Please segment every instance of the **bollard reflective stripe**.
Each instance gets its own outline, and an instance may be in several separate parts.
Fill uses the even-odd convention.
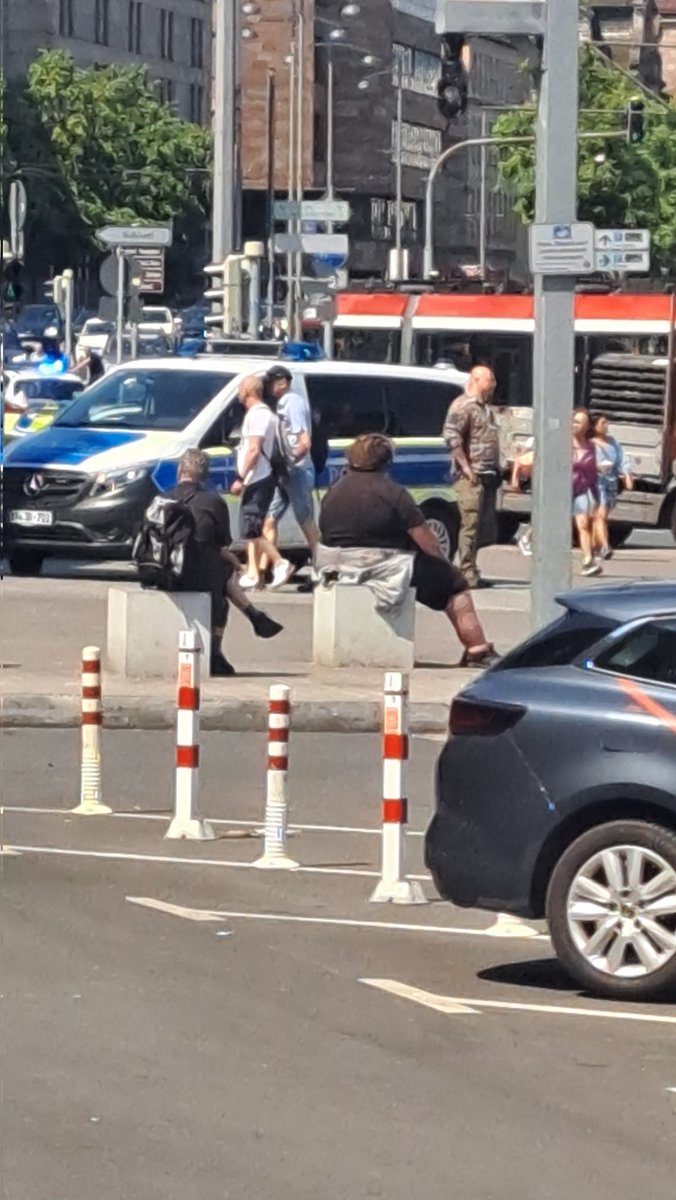
[[[165,835],[167,839],[213,840],[215,836],[212,828],[198,813],[200,749],[200,659],[201,647],[198,635],[194,630],[183,630],[179,636],[177,695],[177,718],[176,735],[174,816]]]
[[[80,815],[103,815],[111,813],[112,809],[102,802],[101,729],[103,721],[101,678],[101,653],[99,647],[89,646],[82,650],[81,677],[81,737],[80,792],[79,804],[71,811]]]
[[[383,756],[382,823],[382,847],[381,878],[371,897],[371,902],[391,902],[405,904],[427,903],[419,883],[407,879],[405,861],[408,810],[406,771],[409,754],[408,719],[408,676],[395,672],[386,674],[384,682],[383,707],[383,729],[382,752]]]
[[[264,840],[264,854],[253,864],[260,869],[295,869],[299,866],[287,853],[289,732],[290,728],[290,689],[284,685],[273,685],[270,689],[268,707],[268,746]]]

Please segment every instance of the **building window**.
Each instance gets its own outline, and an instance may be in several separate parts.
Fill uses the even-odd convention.
[[[160,55],[163,60],[173,62],[174,60],[174,12],[163,9],[160,12]]]
[[[204,38],[203,34],[204,24],[202,20],[197,18],[191,18],[191,42],[190,65],[194,68],[202,69],[204,64],[204,55],[203,48]]]
[[[196,124],[202,124],[204,113],[204,89],[202,84],[190,84],[190,120]]]
[[[141,52],[142,42],[142,5],[141,0],[129,0],[128,7],[128,50],[133,53],[138,54]]]
[[[73,0],[59,0],[58,21],[58,31],[60,36],[69,37],[73,36],[74,29],[73,8]]]
[[[109,0],[96,0],[95,9],[95,43],[101,45],[109,45]]]
[[[440,60],[436,55],[408,46],[395,43],[393,47],[393,82],[397,85],[399,69],[402,73],[402,84],[405,89],[421,95],[436,97],[436,89],[440,74]]]
[[[176,92],[174,80],[164,78],[158,81],[159,99],[162,104],[170,105],[174,102]]]
[[[428,170],[442,152],[441,132],[436,129],[402,122],[402,161],[404,165],[421,170]],[[392,156],[394,160],[396,154],[397,140],[397,122],[392,120]]]

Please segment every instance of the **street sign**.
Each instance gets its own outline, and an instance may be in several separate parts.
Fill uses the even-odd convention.
[[[275,252],[283,254],[290,253],[302,253],[310,255],[328,255],[342,257],[343,262],[347,259],[349,252],[349,242],[347,234],[277,234],[275,238]]]
[[[545,33],[545,0],[436,0],[436,31],[440,34],[462,30],[470,31],[474,34],[485,34],[492,36],[499,34],[518,34],[541,35]]]
[[[300,202],[296,201],[275,201],[273,210],[274,220],[279,221],[310,221],[322,223],[345,223],[349,221],[351,213],[351,207],[348,201],[337,199],[319,199]]]
[[[642,250],[602,250],[596,249],[596,269],[600,271],[612,271],[644,273],[650,271],[650,252]]]
[[[110,253],[102,259],[99,269],[99,280],[102,290],[109,296],[116,296],[118,291],[119,269],[116,255]]]
[[[589,223],[573,223],[569,224],[533,224],[530,228],[530,265],[532,273],[553,276],[563,276],[587,274],[595,272],[594,237],[594,226]]]
[[[645,229],[595,229],[595,246],[597,250],[627,251],[650,251],[651,237],[649,230]]]
[[[134,269],[140,274],[140,283],[138,289],[141,294],[163,294],[165,284],[165,252],[163,248],[150,247],[141,250],[134,255]]]
[[[173,233],[171,225],[159,226],[149,226],[133,225],[125,227],[108,225],[97,231],[96,236],[99,241],[108,246],[121,247],[169,247],[172,243]]]
[[[22,235],[27,213],[27,195],[25,186],[20,179],[13,179],[10,186],[8,201],[10,232],[10,247],[12,254],[22,260],[24,253],[24,239]]]

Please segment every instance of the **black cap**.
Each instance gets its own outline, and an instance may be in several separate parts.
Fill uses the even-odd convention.
[[[284,380],[291,383],[293,378],[291,373],[285,366],[278,364],[269,369],[266,374],[265,378],[267,382],[273,382],[279,380]]]

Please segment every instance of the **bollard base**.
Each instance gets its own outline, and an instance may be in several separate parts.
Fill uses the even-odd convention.
[[[404,880],[393,882],[386,882],[382,879],[376,887],[370,898],[370,902],[379,903],[385,903],[389,902],[397,904],[416,905],[426,904],[427,900],[420,884],[416,881]]]
[[[264,853],[261,857],[254,862],[252,866],[258,869],[266,869],[271,870],[275,869],[286,870],[299,870],[300,864],[285,854],[276,854]]]
[[[215,840],[216,835],[214,829],[208,822],[198,818],[186,819],[175,817],[171,822],[169,827],[164,836],[165,840],[169,839],[182,840]]]
[[[109,815],[113,812],[112,808],[97,801],[82,801],[80,804],[70,811],[74,814],[81,815]]]

